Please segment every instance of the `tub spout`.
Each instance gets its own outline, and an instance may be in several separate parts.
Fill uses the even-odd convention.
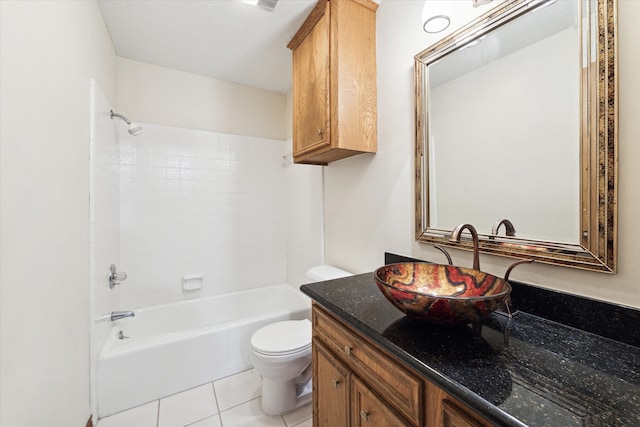
[[[110,320],[113,321],[121,319],[128,317],[134,317],[135,313],[132,311],[113,311],[110,316]]]

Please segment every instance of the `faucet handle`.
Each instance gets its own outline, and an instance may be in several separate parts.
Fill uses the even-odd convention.
[[[508,281],[509,277],[510,274],[514,267],[515,267],[522,264],[528,263],[532,263],[535,261],[532,259],[526,259],[518,261],[510,265],[506,271],[504,279],[506,281]]]
[[[127,278],[127,276],[126,272],[117,272],[115,264],[111,264],[109,270],[109,283],[110,289],[112,289],[117,285],[118,285]]]
[[[433,245],[434,248],[440,251],[446,256],[448,263],[448,265],[453,265],[453,262],[451,257],[447,250],[441,246],[437,245]]]
[[[497,235],[501,226],[504,225],[505,229],[505,232],[506,236],[515,236],[516,231],[514,226],[512,222],[509,220],[505,218],[498,221],[493,225],[490,238]]]

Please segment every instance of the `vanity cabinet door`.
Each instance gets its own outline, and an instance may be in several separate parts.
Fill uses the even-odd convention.
[[[464,405],[431,382],[427,382],[426,405],[427,409],[426,426],[429,427],[492,427],[493,425],[479,415],[464,406]]]
[[[340,427],[349,425],[351,374],[350,370],[330,353],[324,346],[314,339],[312,352],[313,374],[313,427]]]
[[[482,427],[484,426],[473,418],[463,410],[448,400],[444,400],[442,403],[442,427]]]
[[[382,401],[363,383],[355,376],[352,379],[352,401],[351,405],[352,409],[352,421],[351,426],[358,427],[405,427],[410,425],[398,415],[388,406]]]
[[[314,336],[321,341],[353,371],[358,377],[364,381],[400,413],[408,419],[414,425],[420,425],[423,417],[423,412],[421,407],[423,391],[422,381],[413,374],[405,369],[394,359],[387,356],[373,345],[349,330],[329,314],[314,306],[312,319]]]

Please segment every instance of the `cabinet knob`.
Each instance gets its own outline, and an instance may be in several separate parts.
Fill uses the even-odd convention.
[[[320,129],[318,129],[317,131],[318,137],[319,135],[322,139],[323,133],[324,132]]]
[[[361,415],[362,420],[367,421],[368,421],[369,414],[370,415],[368,411],[364,410],[361,410],[360,413],[360,417]]]
[[[342,384],[341,383],[341,381],[336,379],[333,379],[332,382],[332,384],[334,388],[338,388],[338,385]]]
[[[345,344],[344,349],[345,353],[350,356],[352,349],[350,346],[346,345]]]

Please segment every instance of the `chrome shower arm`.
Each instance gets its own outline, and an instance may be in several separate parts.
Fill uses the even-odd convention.
[[[115,116],[121,119],[127,123],[128,125],[128,131],[131,135],[135,136],[139,135],[142,131],[142,127],[138,124],[132,123],[128,118],[123,115],[113,112],[113,110],[110,110],[110,116],[112,120]]]
[[[130,126],[131,122],[128,118],[123,115],[113,112],[113,110],[110,110],[110,116],[112,120],[115,117],[121,118],[123,120],[128,124],[129,124]]]

